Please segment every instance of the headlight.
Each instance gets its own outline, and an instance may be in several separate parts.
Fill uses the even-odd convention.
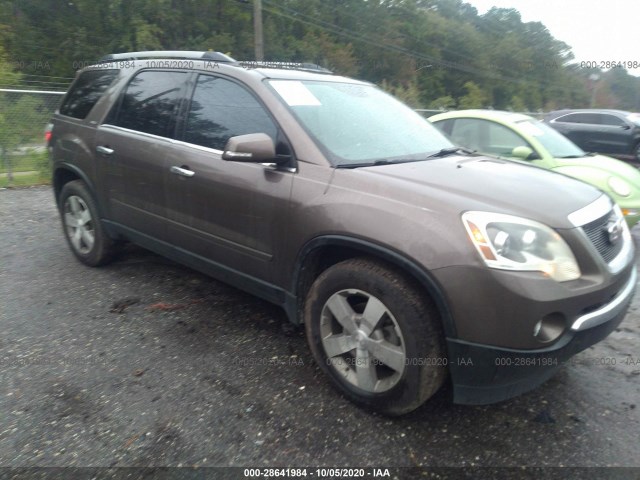
[[[548,227],[538,222],[514,216],[484,212],[472,212],[463,213],[462,219],[470,238],[487,266],[498,269],[518,271],[540,271],[559,282],[574,280],[580,277],[581,273],[575,258],[570,248],[558,234]]]
[[[631,193],[631,188],[628,183],[621,179],[617,177],[609,177],[608,182],[607,182],[610,189],[616,194],[623,197],[628,197]]]

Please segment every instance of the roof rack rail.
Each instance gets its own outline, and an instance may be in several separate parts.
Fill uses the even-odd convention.
[[[138,52],[129,52],[104,55],[97,63],[105,63],[115,61],[132,60],[150,58],[169,58],[206,60],[224,63],[237,63],[236,60],[220,52],[206,51],[142,51]]]
[[[243,61],[245,60],[237,62],[242,66],[246,68],[272,68],[289,69],[305,71],[317,73],[332,74],[332,71],[313,63],[288,62],[256,61]]]

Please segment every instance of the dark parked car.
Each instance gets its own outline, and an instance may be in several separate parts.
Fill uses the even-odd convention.
[[[568,138],[585,151],[606,154],[633,161],[640,162],[640,114],[617,110],[584,110],[561,110],[551,112],[545,115],[544,121]]]
[[[53,186],[68,244],[79,261],[94,267],[113,259],[122,240],[131,241],[282,306],[293,323],[303,325],[316,363],[345,395],[356,403],[395,415],[413,410],[435,393],[450,374],[455,402],[473,404],[496,402],[526,391],[546,380],[569,357],[607,336],[623,319],[636,285],[633,242],[620,210],[606,194],[584,183],[534,167],[464,153],[452,144],[426,120],[373,85],[295,65],[284,68],[246,67],[219,53],[170,52],[115,54],[80,72],[52,121],[50,148],[54,163]]]

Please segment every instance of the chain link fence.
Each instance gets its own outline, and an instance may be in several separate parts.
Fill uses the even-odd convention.
[[[50,167],[45,144],[45,130],[46,126],[61,100],[64,92],[11,89],[0,89],[0,187],[19,186],[47,183],[50,181]]]

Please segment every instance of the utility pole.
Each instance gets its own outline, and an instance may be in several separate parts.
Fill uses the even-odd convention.
[[[589,76],[589,80],[591,81],[592,88],[590,104],[590,108],[594,108],[595,107],[596,97],[598,82],[600,79],[600,75],[594,73]]]
[[[253,0],[254,12],[254,23],[255,45],[255,61],[264,61],[264,42],[263,35],[262,12],[262,0]]]

